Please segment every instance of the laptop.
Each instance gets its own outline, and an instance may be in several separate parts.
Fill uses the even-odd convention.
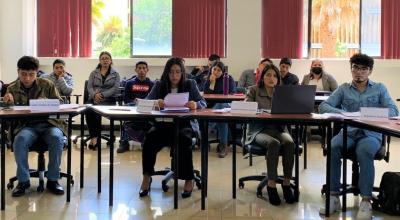
[[[275,86],[272,101],[271,114],[306,114],[314,112],[314,106],[316,90],[316,85],[297,85],[293,86],[287,85],[281,85],[279,86]]]

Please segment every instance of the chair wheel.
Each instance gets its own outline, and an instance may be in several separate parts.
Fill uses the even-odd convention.
[[[202,188],[201,182],[196,182],[198,181],[195,182],[198,189],[201,190]]]
[[[243,189],[244,187],[244,182],[243,181],[239,181],[239,185],[238,185],[240,189]]]
[[[7,189],[11,190],[12,189],[14,188],[14,184],[11,182],[7,184]]]
[[[43,185],[39,185],[37,188],[37,192],[43,192],[44,190],[44,186]]]
[[[75,180],[71,179],[71,185],[74,185],[74,181]]]
[[[258,198],[261,198],[262,196],[262,191],[257,190],[257,193],[256,194]]]
[[[73,140],[73,142],[72,140],[73,144],[77,144],[77,140]]]
[[[162,184],[162,189],[164,192],[168,192],[169,188],[170,187],[166,184]]]

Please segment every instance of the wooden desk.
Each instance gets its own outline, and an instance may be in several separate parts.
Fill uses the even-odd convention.
[[[114,120],[133,121],[140,121],[152,119],[157,118],[169,118],[173,120],[175,125],[175,139],[174,143],[173,150],[174,164],[173,163],[175,173],[174,178],[174,208],[177,209],[178,207],[178,158],[178,150],[177,152],[180,119],[185,117],[188,113],[163,113],[159,111],[153,111],[150,113],[141,113],[136,111],[136,107],[122,106],[99,106],[91,106],[90,108],[102,116],[110,120],[110,156],[109,195],[109,205],[113,207],[113,180],[114,166],[113,168],[114,160]],[[97,148],[98,152],[98,193],[101,193],[101,147]]]
[[[32,112],[29,110],[0,110],[1,130],[1,210],[5,210],[5,138],[6,140],[5,131],[5,122],[9,120],[27,120],[35,118],[35,120],[42,119],[46,119],[52,115],[58,115],[56,116],[67,115],[68,117],[68,123],[67,138],[68,142],[67,151],[67,173],[69,176],[67,179],[67,186],[66,201],[70,203],[71,185],[71,177],[70,179],[71,171],[71,148],[72,118],[85,110],[85,107],[81,107],[76,109],[65,109],[57,111],[48,111]]]

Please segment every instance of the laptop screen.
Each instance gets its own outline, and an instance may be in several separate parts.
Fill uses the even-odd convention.
[[[314,109],[315,96],[316,92],[316,85],[294,85],[296,86],[288,85],[280,85],[274,87],[274,92],[272,100],[271,114],[303,114],[312,113]]]

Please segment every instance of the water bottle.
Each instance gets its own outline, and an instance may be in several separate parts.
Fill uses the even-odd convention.
[[[227,72],[225,72],[223,76],[223,95],[228,95],[229,91],[229,76]]]

